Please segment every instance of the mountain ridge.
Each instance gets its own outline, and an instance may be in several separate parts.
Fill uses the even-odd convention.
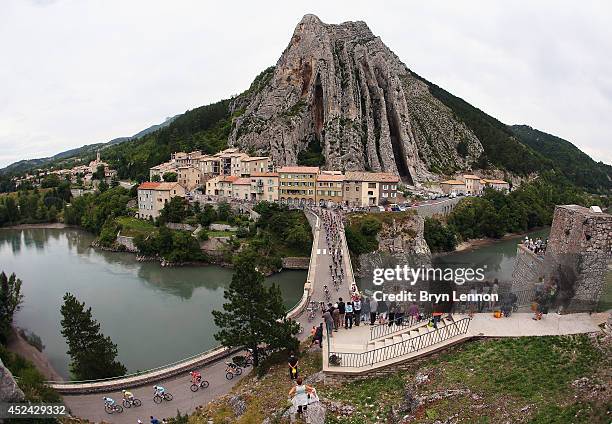
[[[385,171],[400,175],[407,182],[421,182],[464,171],[502,172],[509,175],[530,176],[550,170],[557,171],[571,179],[575,173],[563,162],[530,143],[523,134],[410,70],[362,21],[327,25],[314,15],[306,15],[298,24],[288,45],[275,65],[261,72],[246,91],[235,97],[192,109],[174,117],[170,123],[137,138],[104,147],[101,157],[117,169],[121,178],[147,180],[149,168],[170,159],[171,152],[197,150],[212,154],[228,146],[236,146],[251,154],[271,154],[277,165],[306,163],[343,170]],[[589,174],[579,184],[594,191],[610,190],[605,180],[611,180],[609,167]],[[589,181],[591,175],[597,175],[598,183]],[[596,161],[583,162],[590,169]]]

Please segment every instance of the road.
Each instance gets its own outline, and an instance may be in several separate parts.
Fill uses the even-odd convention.
[[[244,376],[235,377],[229,382],[225,376],[225,366],[224,361],[219,361],[200,370],[204,378],[210,382],[210,386],[206,389],[201,389],[194,393],[190,391],[190,378],[188,374],[175,377],[156,383],[162,386],[173,395],[174,399],[170,402],[164,401],[159,405],[154,403],[152,399],[153,391],[153,384],[132,389],[134,396],[142,401],[142,406],[137,408],[124,408],[124,412],[120,414],[107,414],[104,409],[103,397],[108,396],[117,401],[122,398],[121,392],[101,393],[86,395],[64,395],[63,399],[65,404],[69,407],[73,415],[95,422],[102,421],[119,424],[135,424],[139,418],[145,423],[149,423],[149,417],[153,415],[159,419],[175,416],[178,409],[182,413],[194,411],[196,407],[203,405],[220,396],[229,392],[235,383]],[[245,373],[252,369],[248,368]]]
[[[158,405],[152,401],[153,384],[135,388],[131,390],[134,395],[142,401],[142,407],[126,409],[120,414],[107,414],[104,409],[102,397],[107,396],[119,401],[122,397],[121,392],[100,393],[85,395],[64,395],[64,402],[70,409],[73,415],[95,422],[103,421],[119,424],[137,423],[138,418],[146,423],[151,415],[161,419],[175,416],[178,409],[182,414],[193,412],[199,405],[205,405],[212,400],[222,395],[227,394],[239,379],[235,377],[229,382],[225,376],[225,365],[223,359],[205,367],[200,370],[204,378],[210,382],[210,386],[206,389],[194,393],[190,391],[190,378],[188,373],[156,383],[162,386],[173,395],[174,399],[169,402],[165,401]],[[326,239],[326,228],[320,220],[319,237],[312,240],[318,250],[313,277],[312,292],[311,299],[318,301],[325,301],[323,285],[327,284],[332,295],[331,302],[337,301],[338,297],[342,297],[346,300],[350,298],[350,285],[349,254],[345,243],[343,243],[343,264],[345,280],[337,292],[331,282],[329,267],[332,261]],[[303,340],[309,336],[311,327],[322,322],[319,310],[314,321],[309,323],[306,312],[301,314],[297,319],[305,330],[299,337]],[[314,225],[316,220],[312,219],[310,225]],[[340,233],[345,234],[341,228]]]

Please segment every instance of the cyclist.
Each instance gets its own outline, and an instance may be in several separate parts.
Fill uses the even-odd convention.
[[[115,405],[115,401],[111,398],[107,397],[103,397],[104,402],[105,406],[107,405],[112,407],[113,406]]]
[[[123,398],[123,399],[131,401],[133,401],[134,397],[132,393],[131,392],[126,390],[122,390]]]
[[[158,395],[163,398],[165,393],[165,389],[161,386],[154,386],[154,391],[155,389],[154,396],[157,395]]]
[[[190,372],[191,378],[191,380],[193,384],[199,384],[201,380],[201,373],[197,371],[192,371]]]

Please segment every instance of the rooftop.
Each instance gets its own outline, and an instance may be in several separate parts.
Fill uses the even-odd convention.
[[[141,184],[138,187],[139,190],[148,190],[155,189],[162,183],[156,182],[145,182]]]
[[[315,173],[319,174],[319,167],[296,166],[295,166],[283,166],[285,167],[281,167],[278,171],[280,173]]]
[[[278,177],[279,174],[275,172],[254,172],[249,175],[252,177]]]
[[[399,177],[395,175],[388,173],[377,173],[358,171],[348,171],[346,173],[345,180],[355,181],[376,182],[390,182],[395,183],[399,182]]]
[[[233,181],[233,185],[250,185],[251,183],[251,182],[250,178],[237,178],[237,179]]]
[[[333,182],[342,181],[346,178],[342,175],[328,174],[321,174],[317,176],[317,181],[324,181]]]
[[[457,185],[464,185],[464,182],[457,180],[445,180],[447,181],[443,181],[439,184]]]
[[[493,179],[482,179],[485,183],[496,184],[508,184],[508,182],[504,181],[505,180]]]
[[[243,162],[255,161],[258,160],[267,160],[270,158],[266,157],[254,156],[256,157],[247,157],[242,159]]]
[[[476,176],[477,175],[467,174],[469,175],[464,175],[462,176],[466,179],[476,179],[480,180],[480,177]]]

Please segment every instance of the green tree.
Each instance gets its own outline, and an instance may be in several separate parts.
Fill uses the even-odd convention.
[[[160,182],[161,180],[161,178],[159,174],[155,174],[157,175],[153,175],[153,177],[151,179],[152,182]]]
[[[160,213],[160,222],[164,223],[168,222],[177,223],[181,223],[188,215],[188,204],[185,199],[179,196],[176,196],[172,198],[166,203]]]
[[[443,225],[437,218],[426,218],[424,225],[424,237],[431,251],[435,253],[438,252],[454,251],[457,244],[457,240],[455,232],[449,227]]]
[[[221,221],[229,221],[232,214],[231,207],[228,202],[220,202],[217,206],[217,219]]]
[[[22,281],[13,273],[8,277],[3,271],[0,275],[0,337],[2,342],[5,343],[7,338],[10,333],[14,315],[21,307],[23,300],[23,294],[21,293]]]
[[[220,328],[215,337],[223,346],[232,347],[251,348],[254,353],[254,366],[259,366],[259,359],[256,348],[261,344],[266,344],[270,349],[294,348],[298,345],[295,337],[299,329],[298,323],[286,318],[284,306],[279,288],[275,284],[269,288],[264,287],[264,277],[255,267],[256,260],[254,252],[247,252],[237,257],[235,261],[235,271],[228,289],[224,293],[224,297],[227,301],[223,306],[224,311],[213,311],[214,322]]]
[[[103,165],[98,165],[96,170],[92,175],[92,179],[98,180],[100,181],[104,180],[105,176],[105,166]]]
[[[116,360],[117,354],[117,345],[113,343],[111,339],[100,332],[100,325],[92,316],[91,308],[85,309],[85,303],[80,303],[71,293],[65,293],[64,298],[64,303],[61,308],[62,318],[61,322],[62,328],[61,333],[66,339],[68,346],[68,353],[71,358],[70,369],[73,376],[77,379],[82,380],[114,377],[125,374],[127,370],[123,364]]]
[[[176,172],[165,172],[163,175],[163,180],[166,182],[176,182],[178,178],[178,176]]]

